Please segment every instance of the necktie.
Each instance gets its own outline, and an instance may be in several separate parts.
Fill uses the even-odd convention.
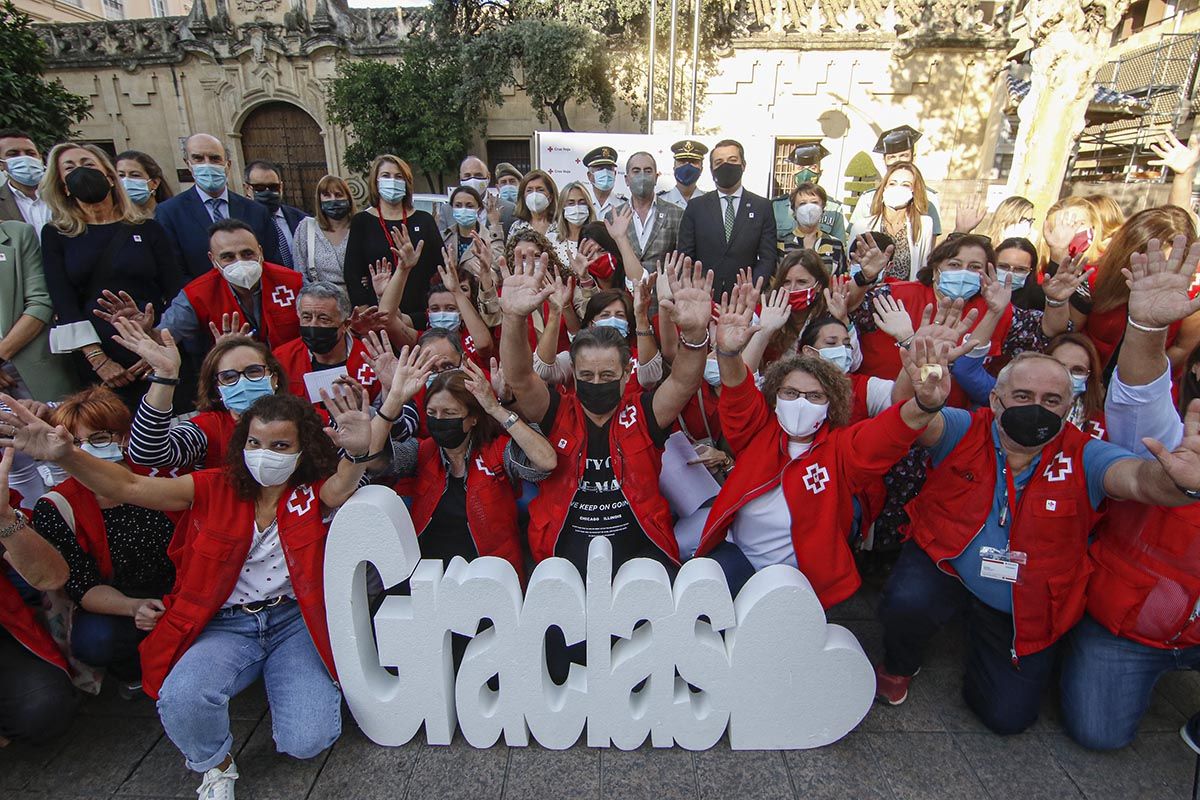
[[[212,220],[216,222],[226,219],[227,216],[224,210],[224,201],[220,198],[213,198],[206,201],[209,206]]]
[[[284,266],[294,269],[294,264],[290,248],[282,226],[287,224],[285,220],[281,220],[277,218],[273,218],[273,220],[276,232],[281,261]]]
[[[727,201],[724,217],[724,223],[725,237],[727,242],[730,240],[734,224],[734,203],[735,197],[732,195],[726,195],[723,199]]]

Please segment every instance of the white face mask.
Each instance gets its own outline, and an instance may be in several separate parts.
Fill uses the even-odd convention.
[[[823,359],[832,363],[839,368],[842,373],[848,373],[852,362],[852,353],[849,347],[842,345],[822,348],[817,348],[818,355]]]
[[[809,229],[817,225],[821,218],[823,211],[820,205],[816,203],[804,203],[796,207],[794,213],[797,224],[802,228]]]
[[[570,223],[576,225],[580,225],[587,221],[589,213],[587,206],[583,205],[566,206],[563,213],[566,220]]]
[[[711,386],[716,386],[720,385],[721,381],[719,366],[717,359],[707,359],[704,371],[704,380]]]
[[[898,209],[906,207],[913,199],[913,193],[911,188],[900,186],[888,186],[883,191],[882,199],[885,206],[894,209]]]
[[[252,288],[259,282],[262,272],[262,266],[260,262],[251,260],[235,261],[219,268],[225,278],[230,284],[247,290]]]
[[[301,453],[281,453],[261,448],[252,450],[244,450],[243,456],[245,465],[256,482],[265,487],[282,485],[289,479],[296,469]]]
[[[472,188],[483,197],[488,187],[488,180],[481,178],[468,178],[460,181],[460,186]]]
[[[121,445],[117,442],[112,442],[103,446],[97,446],[85,441],[80,446],[81,450],[97,458],[114,463],[119,463],[123,461],[124,457]]]
[[[533,213],[538,214],[544,212],[548,207],[550,202],[548,197],[540,192],[530,191],[525,193],[525,203],[528,209]]]
[[[1024,238],[1031,241],[1032,224],[1028,222],[1019,222],[1003,227],[1001,234],[1001,239],[1016,238]]]
[[[792,400],[776,399],[775,412],[781,426],[790,436],[803,437],[812,435],[824,424],[828,411],[828,405],[819,405],[812,403],[802,396]]]

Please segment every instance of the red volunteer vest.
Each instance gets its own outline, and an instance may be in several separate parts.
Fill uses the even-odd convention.
[[[714,388],[707,383],[702,383],[697,393],[690,398],[677,421],[677,427],[681,430],[693,441],[709,439],[717,443],[722,437],[721,421],[718,409],[719,399]]]
[[[640,396],[632,399],[627,396],[609,424],[609,437],[614,475],[633,513],[646,535],[676,564],[681,563],[669,507],[658,488],[662,453],[655,445],[647,428]],[[586,417],[577,396],[559,388],[560,400],[553,427],[547,438],[558,454],[558,465],[548,478],[540,484],[540,492],[530,505],[529,541],[534,561],[539,562],[554,555],[555,548],[568,514],[570,504],[583,477],[587,447]]]
[[[472,448],[467,465],[466,491],[468,527],[479,556],[500,556],[511,563],[521,577],[523,571],[516,501],[520,493],[510,480],[504,468],[503,454],[510,437],[500,436],[480,448]],[[411,511],[414,526],[419,536],[427,528],[445,490],[447,474],[438,446],[431,438],[420,440],[418,451],[418,468],[411,496],[413,500]]]
[[[299,272],[264,261],[260,283],[261,295],[261,329],[254,332],[255,338],[266,343],[272,350],[299,336],[299,323],[296,302],[303,280]],[[196,313],[201,330],[207,334],[210,321],[220,327],[222,315],[235,313],[244,316],[232,289],[219,270],[214,268],[185,285],[183,290]]]
[[[305,375],[313,371],[311,354],[301,339],[297,338],[272,351],[280,362],[288,379],[288,389],[290,393],[307,401],[310,397],[304,380]],[[351,335],[351,345],[349,354],[345,365],[348,377],[363,385],[372,401],[377,398],[381,390],[381,384],[373,370],[367,362],[367,351],[361,341]]]
[[[850,424],[854,424],[869,418],[869,412],[867,403],[868,387],[871,376],[857,373],[849,373],[847,376],[851,383],[851,409]]]
[[[224,463],[227,451],[236,423],[231,413],[225,410],[203,411],[189,421],[199,427],[208,441],[203,467],[208,469],[221,467]]]
[[[1050,646],[1078,622],[1084,611],[1085,591],[1091,566],[1087,557],[1088,537],[1103,514],[1091,508],[1083,466],[1083,450],[1091,438],[1071,425],[1064,425],[1062,432],[1043,448],[1040,461],[1019,499],[1010,524],[1010,549],[1027,553],[1028,563],[1021,567],[1021,582],[1013,585],[1013,611],[1016,633],[1014,644],[1015,657],[1031,654]],[[955,574],[947,562],[964,552],[983,526],[992,507],[998,475],[992,434],[993,414],[987,407],[975,411],[967,433],[942,464],[931,470],[923,490],[905,507],[911,519],[908,533],[944,573]]]
[[[10,580],[7,573],[7,566],[0,564],[0,626],[16,639],[19,643],[40,659],[59,668],[69,675],[71,671],[64,656],[57,646],[52,636],[36,616],[34,608],[28,605],[16,587]],[[30,515],[19,507],[20,499],[18,493],[12,491],[10,499],[17,513],[25,514],[27,521]]]
[[[101,509],[93,492],[86,487],[75,478],[69,478],[54,487],[51,491],[63,496],[71,507],[74,517],[75,538],[81,548],[94,559],[102,581],[112,581],[113,570],[107,536]]]
[[[144,691],[155,699],[165,678],[232,593],[250,548],[254,523],[254,502],[238,499],[224,470],[205,470],[191,474],[195,485],[195,499],[183,525],[178,528],[169,552],[178,572],[172,592],[162,600],[167,610],[140,646]],[[319,493],[322,482],[294,487],[283,495],[277,509],[278,528],[294,594],[311,637],[330,674],[336,677],[327,627],[323,591],[323,562],[327,527],[322,520]]]
[[[1126,501],[1114,504],[1098,528],[1090,553],[1094,567],[1088,586],[1088,613],[1113,634],[1156,648],[1179,648],[1200,645],[1200,622],[1194,612],[1200,595],[1200,503],[1171,509]]]

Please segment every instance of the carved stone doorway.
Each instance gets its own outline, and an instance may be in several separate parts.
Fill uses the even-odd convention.
[[[304,209],[310,214],[315,213],[314,193],[317,183],[328,171],[325,149],[319,125],[307,112],[295,105],[285,102],[270,102],[255,108],[242,123],[241,134],[243,165],[259,159],[274,162],[281,167],[284,186],[284,203]]]

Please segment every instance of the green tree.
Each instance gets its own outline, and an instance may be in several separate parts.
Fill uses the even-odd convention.
[[[567,112],[567,102],[589,103],[597,109],[601,121],[608,122],[614,115],[615,107],[606,40],[582,25],[554,20],[530,20],[519,20],[501,31],[500,36],[512,58],[510,65],[514,70],[507,76],[511,84],[525,91],[540,120],[546,122],[548,109],[564,132],[572,130]]]
[[[87,98],[69,92],[58,79],[47,81],[42,78],[47,55],[46,46],[31,28],[31,18],[16,8],[10,0],[0,3],[0,112],[0,128],[17,128],[28,131],[43,149],[57,142],[71,138],[73,126],[90,115],[91,107]]]

